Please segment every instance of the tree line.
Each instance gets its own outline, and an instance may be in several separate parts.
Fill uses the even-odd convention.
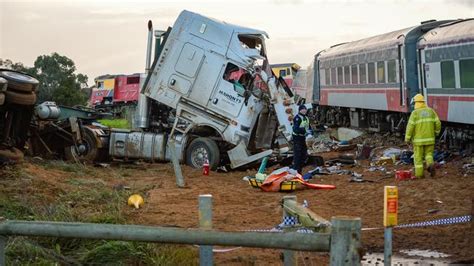
[[[88,79],[87,75],[76,73],[76,67],[74,62],[69,58],[53,52],[51,55],[44,55],[38,56],[34,63],[34,66],[29,67],[20,62],[14,62],[9,59],[4,59],[0,58],[0,68],[10,69],[22,72],[30,75],[39,80],[40,84],[37,94],[38,103],[46,101],[53,101],[60,105],[70,106],[86,104],[90,94],[90,90],[87,85]]]

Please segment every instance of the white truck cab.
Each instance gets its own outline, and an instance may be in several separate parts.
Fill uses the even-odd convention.
[[[226,161],[234,168],[256,161],[264,157],[288,151],[291,138],[291,121],[297,110],[291,92],[282,81],[275,78],[272,73],[266,56],[265,39],[269,37],[266,32],[230,24],[187,11],[182,11],[175,23],[163,36],[162,42],[155,54],[154,61],[149,70],[141,91],[144,96],[139,100],[148,101],[146,113],[142,111],[140,119],[149,121],[147,128],[143,128],[144,134],[160,134],[162,140],[173,138],[178,144],[177,152],[181,160],[195,167],[200,167],[207,159],[213,168]],[[125,157],[128,136],[123,132],[115,132],[124,145],[118,145],[112,141],[110,147],[111,156]],[[147,145],[139,142],[139,133],[135,133],[137,142],[133,145],[142,147]],[[122,153],[116,152],[122,148]]]

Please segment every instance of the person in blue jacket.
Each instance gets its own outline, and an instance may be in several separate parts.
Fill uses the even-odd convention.
[[[302,169],[307,158],[307,153],[306,136],[312,133],[312,130],[309,122],[309,118],[306,116],[307,110],[306,105],[300,105],[298,109],[298,114],[294,117],[293,122],[293,164],[292,169],[296,170],[298,173],[302,174]]]

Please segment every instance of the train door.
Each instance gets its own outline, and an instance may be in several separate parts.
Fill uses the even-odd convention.
[[[404,63],[404,58],[403,51],[404,53],[403,44],[399,44],[398,47],[398,72],[399,80],[400,100],[400,106],[405,106],[406,104],[406,93],[404,75],[404,68],[405,70]]]
[[[312,84],[313,96],[312,94],[313,103],[319,103],[320,99],[320,83],[319,81],[320,77],[319,64],[319,60],[316,56],[315,60],[313,60],[313,67],[312,75],[313,77]],[[330,73],[325,73],[328,74]]]
[[[425,99],[427,99],[426,78],[426,70],[425,68],[429,66],[425,65],[425,52],[423,48],[419,48],[421,49],[418,49],[418,55],[417,53],[418,58],[419,66],[418,65],[419,87],[420,87],[422,92],[425,97]]]

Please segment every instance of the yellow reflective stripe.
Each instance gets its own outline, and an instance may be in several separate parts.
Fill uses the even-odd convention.
[[[415,168],[423,168],[423,165],[415,165]]]
[[[413,138],[413,143],[418,143],[431,141],[435,141],[435,139],[433,138],[415,138],[414,140]]]
[[[418,124],[428,122],[436,122],[436,119],[434,118],[423,118],[425,119],[420,119],[415,122],[414,123],[414,124]]]
[[[416,123],[414,122],[411,120],[410,119],[408,123],[414,125]]]

